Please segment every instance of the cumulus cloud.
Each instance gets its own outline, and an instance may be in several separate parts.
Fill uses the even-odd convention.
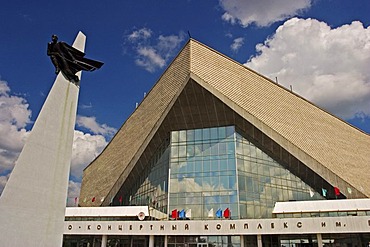
[[[28,123],[30,123],[31,112],[28,108],[29,106],[27,102],[24,98],[16,96],[10,94],[10,89],[6,81],[0,81],[0,174],[12,170],[14,163],[18,156],[20,152],[29,133],[25,128]]]
[[[250,59],[245,65],[273,79],[278,76],[278,82],[288,88],[292,85],[293,91],[342,118],[348,119],[364,114],[370,116],[370,72],[369,68],[370,60],[370,27],[364,28],[361,22],[356,21],[333,29],[325,23],[312,19],[306,19],[292,18],[279,27],[274,35],[261,44],[256,45],[258,54]]]
[[[226,12],[222,15],[222,19],[233,24],[239,24],[246,27],[254,23],[256,25],[260,27],[265,27],[270,25],[275,22],[285,20],[289,18],[298,14],[311,6],[311,0],[281,0],[277,1],[271,0],[250,0],[246,1],[234,0],[220,0],[220,5]]]
[[[78,180],[82,177],[82,172],[85,167],[95,158],[100,154],[107,144],[107,142],[104,137],[105,136],[99,135],[93,135],[79,131],[75,130],[74,135],[73,147],[72,151],[71,172],[72,177]]]
[[[153,31],[147,28],[141,28],[143,29],[136,30],[126,36],[125,44],[130,46],[136,56],[135,63],[139,66],[150,72],[154,72],[158,69],[163,68],[172,57],[178,48],[181,43],[185,38],[185,34],[181,32],[177,35],[170,35],[168,36],[160,35],[156,38],[153,38]]]
[[[241,47],[244,43],[244,38],[240,37],[235,39],[234,38],[232,45],[230,47],[232,51],[237,52]]]
[[[104,136],[110,137],[114,135],[115,134],[117,130],[116,129],[111,127],[106,124],[101,124],[97,123],[96,118],[97,117],[90,117],[82,116],[78,115],[76,121],[77,126],[85,128],[92,132],[94,134],[100,134]]]

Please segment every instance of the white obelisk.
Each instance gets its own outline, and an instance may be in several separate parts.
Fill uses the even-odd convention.
[[[65,79],[63,75],[59,73],[33,127],[0,198],[0,246],[7,246],[11,247],[20,246],[62,246],[64,221],[71,159],[73,139],[79,91],[79,87]],[[79,32],[72,46],[84,52],[86,38],[84,34]],[[81,71],[76,75],[81,76]]]

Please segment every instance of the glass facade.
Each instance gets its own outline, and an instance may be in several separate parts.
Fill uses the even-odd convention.
[[[140,206],[144,205],[148,205],[164,213],[167,213],[167,209],[168,181],[169,159],[169,154],[170,150],[168,141],[162,144],[157,150],[146,166],[141,175],[136,182],[132,187],[125,200],[128,201],[128,205],[136,205]]]
[[[274,205],[276,201],[305,200],[313,200],[324,199],[310,187],[258,148],[237,132],[234,126],[175,131],[171,132],[171,140],[169,202],[170,210],[184,210],[191,213],[191,219],[206,219],[215,217],[218,209],[224,210],[228,208],[231,212],[231,218],[235,219],[242,218],[271,218]]]
[[[325,199],[318,193],[314,193],[314,190],[300,179],[271,158],[250,142],[238,133],[235,133],[236,141],[236,156],[239,192],[240,212],[240,218],[271,218],[274,205],[276,201],[295,201],[316,200]]]
[[[174,131],[171,134],[170,184],[169,203],[171,210],[175,209],[180,210],[191,210],[191,219],[203,219],[214,216],[218,209],[224,209],[228,208],[237,215],[238,209],[238,201],[236,168],[235,155],[235,131],[233,126],[228,127],[210,128],[203,129]]]

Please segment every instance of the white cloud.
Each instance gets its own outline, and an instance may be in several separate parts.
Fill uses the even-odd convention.
[[[177,35],[171,35],[167,36],[159,35],[154,42],[152,38],[153,34],[152,30],[146,28],[142,28],[142,29],[134,31],[130,34],[126,36],[126,42],[125,46],[130,46],[136,55],[135,63],[139,66],[150,72],[154,72],[158,69],[163,68],[172,57],[174,53],[181,43],[185,38],[185,34],[181,32]]]
[[[100,134],[109,137],[113,136],[117,130],[116,129],[105,124],[100,124],[96,122],[96,117],[90,117],[82,116],[78,115],[76,120],[76,124],[81,127],[83,127],[91,131],[91,132],[95,134]]]
[[[154,72],[157,68],[162,68],[165,66],[166,62],[164,58],[159,54],[157,52],[154,48],[150,47],[139,47],[137,50],[138,57],[135,61],[136,64],[140,66],[145,68],[146,70],[150,72]]]
[[[318,105],[343,118],[348,119],[361,113],[370,115],[370,27],[364,28],[361,22],[355,21],[350,24],[333,29],[323,22],[312,19],[306,19],[292,18],[279,27],[271,38],[267,39],[264,44],[258,44],[256,47],[258,54],[247,62],[247,66],[273,79],[278,76],[278,82],[288,88],[291,84],[294,91]]]
[[[151,37],[152,33],[152,31],[150,29],[146,28],[141,28],[143,29],[136,30],[132,32],[132,33],[127,36],[127,39],[131,41],[132,42],[137,42],[139,40],[145,40]]]
[[[75,130],[74,135],[73,147],[72,151],[71,172],[71,176],[78,179],[82,177],[82,172],[85,167],[95,158],[100,154],[107,144],[107,142],[104,137],[105,136],[99,135],[93,135],[84,133],[80,131]]]
[[[223,20],[234,24],[238,23],[244,27],[246,27],[254,23],[258,26],[263,27],[268,26],[275,22],[279,21],[284,20],[297,14],[311,6],[311,0],[281,0],[277,1],[273,0],[250,0],[246,1],[234,0],[219,0],[220,4],[222,8],[226,11],[222,17]]]
[[[244,38],[240,37],[235,39],[234,38],[232,45],[229,47],[233,50],[231,51],[237,52],[241,47],[244,43]]]
[[[29,133],[24,127],[30,122],[31,112],[28,108],[29,106],[25,99],[14,95],[10,95],[10,89],[8,86],[7,82],[0,80],[0,173],[12,170],[14,163],[18,156],[20,152]]]

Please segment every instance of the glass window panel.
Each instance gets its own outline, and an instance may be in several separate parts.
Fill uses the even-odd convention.
[[[201,173],[202,171],[202,162],[198,160],[198,161],[195,162],[194,172],[195,171],[197,173]]]
[[[189,161],[187,164],[187,169],[186,170],[189,174],[189,172],[193,172],[194,170],[194,162]]]
[[[229,176],[229,188],[234,189],[236,189],[236,177],[234,176]]]
[[[186,157],[186,146],[185,145],[181,145],[180,147],[179,145],[179,157]]]
[[[219,197],[221,198],[221,203],[230,203],[230,197],[228,196],[223,196]]]
[[[225,139],[226,137],[226,128],[224,127],[219,127],[218,129],[219,139]]]
[[[226,136],[228,137],[232,137],[234,134],[234,126],[227,126],[226,129]]]
[[[203,141],[209,140],[210,138],[210,129],[208,128],[202,130],[203,137]]]
[[[203,189],[208,190],[211,188],[211,178],[209,177],[203,177]]]
[[[211,178],[211,185],[213,189],[218,190],[219,190],[220,186],[219,178],[218,176],[214,176],[212,177]]]
[[[238,176],[238,181],[239,191],[245,191],[246,187],[245,182],[246,184],[245,177],[243,176]]]
[[[224,160],[220,160],[220,171],[224,171],[228,170],[228,164],[226,159],[222,159]]]
[[[171,134],[171,142],[173,143],[177,143],[179,140],[179,133],[176,131],[172,131]]]
[[[211,163],[211,171],[220,171],[219,163],[218,160],[212,160]]]
[[[203,164],[203,172],[210,172],[211,170],[210,166],[211,168],[211,163],[208,159],[207,161],[204,161]]]
[[[178,157],[178,146],[172,146],[171,149],[171,157],[174,157],[172,158],[177,157]]]
[[[199,141],[202,140],[202,130],[200,129],[196,129],[194,132],[194,139],[195,141]]]
[[[221,189],[229,189],[229,181],[228,176],[220,176]]]
[[[222,155],[227,154],[227,144],[226,142],[222,142],[220,143],[219,144],[219,154]]]
[[[210,143],[204,143],[203,146],[203,155],[206,156],[210,155],[210,151],[211,145]]]
[[[186,142],[186,132],[187,131],[183,130],[179,132],[179,142]]]
[[[235,164],[236,163],[235,159],[228,159],[228,170],[236,171]]]
[[[218,143],[213,143],[211,147],[211,155],[218,155]]]
[[[195,155],[194,146],[195,145],[188,145],[187,148],[187,157],[193,157]]]
[[[194,155],[199,157],[200,155],[201,157],[202,151],[202,144],[197,144],[199,145],[194,145]]]
[[[189,142],[193,142],[195,139],[195,131],[193,130],[187,130],[187,140],[185,141]]]
[[[210,131],[211,139],[214,139],[212,140],[217,139],[219,138],[218,135],[218,128],[211,128]]]
[[[230,154],[234,154],[235,152],[235,143],[233,142],[228,142],[227,147],[227,153]]]

